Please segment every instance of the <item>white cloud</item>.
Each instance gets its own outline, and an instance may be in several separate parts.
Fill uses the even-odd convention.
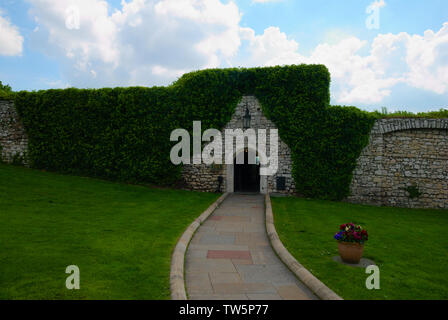
[[[41,50],[60,59],[74,86],[88,86],[143,85],[166,84],[182,73],[197,69],[220,66],[221,62],[229,59],[236,55],[240,46],[239,25],[241,16],[238,7],[231,1],[224,4],[218,0],[163,0],[159,1],[143,0],[122,1],[122,8],[112,13],[106,1],[96,0],[29,0],[32,5],[30,13],[35,19],[39,27],[34,34],[35,43],[41,43]],[[79,12],[79,18],[72,15]]]
[[[261,34],[256,34],[253,29],[240,26],[241,14],[235,3],[216,0],[141,0],[123,1],[120,10],[113,11],[104,0],[28,0],[32,5],[30,13],[38,23],[33,33],[34,43],[40,44],[42,50],[60,60],[66,78],[72,86],[91,87],[168,84],[184,73],[193,70],[211,67],[235,66],[264,66],[307,63],[322,63],[329,68],[332,79],[332,98],[334,103],[349,104],[368,104],[379,103],[391,95],[394,86],[401,84],[439,94],[448,94],[448,22],[438,31],[427,30],[423,35],[412,35],[407,33],[391,34],[380,34],[371,43],[347,34],[342,38],[331,34],[330,41],[318,45],[307,55],[301,54],[299,43],[274,26],[268,28]],[[385,6],[385,1],[376,1],[378,6]],[[69,15],[79,11],[79,17]]]
[[[187,71],[182,69],[174,70],[176,69],[171,69],[171,70],[159,65],[156,65],[151,68],[151,70],[152,74],[158,76],[164,77],[170,79],[182,76],[183,74],[187,72]]]
[[[7,56],[16,56],[22,54],[24,37],[20,33],[17,26],[13,25],[8,18],[3,16],[3,13],[0,9],[0,55]]]
[[[324,43],[319,45],[307,57],[299,53],[299,43],[292,39],[288,39],[287,35],[274,27],[267,28],[262,35],[256,35],[249,27],[241,30],[241,37],[249,42],[249,49],[250,55],[246,62],[251,65],[265,66],[308,63],[320,63],[326,65],[331,73],[332,83],[332,95],[336,103],[350,104],[361,103],[380,103],[384,98],[389,96],[394,86],[401,83],[440,94],[448,93],[448,22],[438,32],[426,31],[423,36],[417,35],[410,35],[406,33],[378,35],[371,44],[355,37],[348,37],[333,44]],[[361,56],[360,51],[365,48],[369,49],[369,54]]]
[[[384,0],[376,0],[372,2],[369,6],[369,7],[376,8],[381,8],[385,6],[386,6],[386,4]]]
[[[448,92],[448,22],[443,24],[443,27],[436,33],[431,30],[427,30],[423,36],[417,35],[407,35],[405,42],[407,50],[406,61],[409,67],[406,82],[410,85],[417,88],[421,88],[441,94]]]
[[[119,62],[120,54],[117,39],[118,26],[112,20],[108,13],[108,6],[106,2],[100,1],[79,0],[75,2],[68,0],[30,0],[32,6],[30,13],[34,17],[39,27],[32,36],[47,40],[46,43],[41,43],[43,51],[51,55],[57,55],[60,60],[67,63],[69,69],[72,65],[75,70],[74,74],[90,74],[93,64],[98,63],[108,64],[111,68],[115,68]],[[75,18],[71,14],[79,14],[79,17]]]
[[[242,38],[249,41],[250,46],[249,51],[251,55],[249,63],[253,65],[267,65],[290,64],[296,63],[303,58],[298,54],[299,45],[296,41],[288,39],[285,33],[282,33],[278,27],[270,27],[266,29],[262,35],[255,35],[252,29],[246,28],[242,28],[240,31]]]

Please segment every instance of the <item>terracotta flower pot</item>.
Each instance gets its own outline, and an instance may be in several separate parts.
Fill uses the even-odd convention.
[[[355,264],[359,263],[360,259],[362,258],[364,246],[363,244],[347,242],[338,241],[338,249],[340,256],[343,261],[348,263]]]

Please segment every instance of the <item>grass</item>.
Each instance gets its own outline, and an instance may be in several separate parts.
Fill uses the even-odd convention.
[[[272,201],[276,227],[281,240],[294,257],[330,288],[345,299],[448,299],[448,210],[432,210],[379,207],[287,197],[289,198],[273,198]],[[364,257],[374,260],[380,269],[380,290],[367,290],[365,284],[367,275],[364,268],[356,268],[337,263],[331,259],[338,255],[337,242],[333,238],[340,224],[351,222],[361,224],[369,233],[369,240],[365,244]]]
[[[171,253],[178,239],[189,224],[219,196],[218,194],[202,193],[177,190],[166,190],[108,182],[94,179],[61,175],[0,164],[0,299],[169,299],[169,277]],[[69,275],[64,272],[68,265],[77,265],[80,269],[80,290],[67,290],[64,284]]]

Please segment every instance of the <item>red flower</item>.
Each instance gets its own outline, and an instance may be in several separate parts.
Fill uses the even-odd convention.
[[[368,236],[367,231],[363,229],[360,225],[356,225],[353,223],[348,223],[340,225],[340,229],[339,233],[336,234],[335,239],[339,241],[353,242],[357,243],[361,243],[361,244],[368,240]]]

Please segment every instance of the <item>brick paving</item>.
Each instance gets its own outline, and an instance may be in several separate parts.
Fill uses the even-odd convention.
[[[264,196],[257,194],[240,194],[236,193],[228,196],[218,209],[199,227],[190,244],[186,254],[185,269],[186,289],[190,300],[295,300],[318,299],[309,289],[303,285],[279,259],[270,246],[265,227]]]

